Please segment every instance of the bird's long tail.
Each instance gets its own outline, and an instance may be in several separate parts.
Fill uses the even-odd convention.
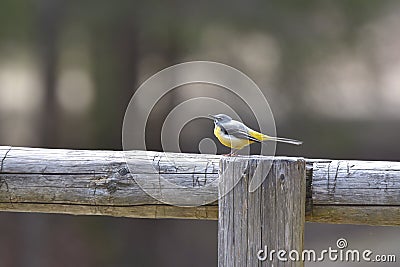
[[[273,141],[287,143],[296,145],[300,145],[304,142],[297,140],[285,138],[275,137],[266,136],[268,137],[263,140],[266,141]]]

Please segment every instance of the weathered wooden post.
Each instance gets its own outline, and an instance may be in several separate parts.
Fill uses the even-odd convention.
[[[305,161],[301,159],[260,157],[222,157],[220,171],[221,182],[220,187],[218,245],[218,264],[220,266],[303,266],[301,255],[303,247],[303,240],[305,217],[306,181],[306,174]],[[267,170],[272,166],[266,178],[254,192],[249,192],[250,179],[259,179],[264,177],[252,177],[259,175],[266,175],[266,171],[255,172],[257,166],[263,170]]]

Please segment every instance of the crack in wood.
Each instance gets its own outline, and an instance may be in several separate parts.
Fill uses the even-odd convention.
[[[337,163],[336,173],[335,174],[333,186],[331,194],[334,194],[336,190],[337,180],[339,170],[340,162],[339,160]]]
[[[2,160],[1,159],[0,172],[1,174],[3,171],[4,162],[8,154],[12,149],[14,147],[10,147],[6,152]]]
[[[97,207],[96,199],[97,185],[96,180],[97,180],[96,176],[96,172],[97,171],[93,170],[93,177],[94,183],[93,198],[93,202],[95,207],[94,209],[96,213],[96,205]]]
[[[330,190],[330,170],[331,162],[328,163],[327,174],[328,177],[327,178],[327,191],[329,194]]]
[[[11,193],[9,189],[9,186],[7,181],[3,176],[3,174],[4,162],[7,156],[12,149],[14,147],[9,147],[1,161],[0,170],[0,189],[2,188],[3,184],[5,185],[7,194],[8,194],[9,202],[13,208],[13,203]]]
[[[207,173],[208,167],[210,162],[208,160],[205,168],[204,181],[203,185],[206,185],[207,183]]]

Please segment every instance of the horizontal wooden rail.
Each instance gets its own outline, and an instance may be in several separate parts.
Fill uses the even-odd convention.
[[[219,162],[222,156],[214,155],[136,151],[126,153],[119,151],[99,151],[29,148],[0,146],[0,211],[57,213],[91,215],[103,215],[142,218],[169,218],[218,219],[218,201],[198,207],[180,207],[164,204],[149,196],[135,181],[135,177],[154,179],[155,175],[163,175],[173,183],[181,186],[194,188],[209,185],[208,191],[203,194],[218,196],[218,186],[215,182],[219,174]],[[318,160],[306,159],[307,167],[306,220],[312,222],[362,224],[379,225],[400,225],[400,162],[390,162],[342,160]],[[179,188],[175,193],[179,197]]]

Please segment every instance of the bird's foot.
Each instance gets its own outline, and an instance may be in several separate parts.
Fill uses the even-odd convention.
[[[232,156],[233,157],[234,156],[238,156],[236,153],[232,152],[228,154],[222,154],[222,156]]]

